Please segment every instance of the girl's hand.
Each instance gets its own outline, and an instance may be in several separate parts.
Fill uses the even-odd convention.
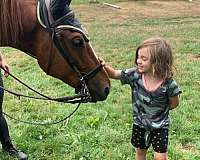
[[[105,63],[105,61],[101,58],[100,57],[98,58],[100,62],[101,63],[108,74],[109,77],[113,79],[120,79],[121,74],[121,70],[117,70],[115,69],[110,65]]]
[[[180,96],[178,95],[179,96],[171,97],[169,99],[170,110],[174,109],[175,108],[179,105],[179,102]]]
[[[110,71],[108,70],[112,67],[108,64],[106,64],[104,60],[100,57],[98,57],[98,59],[106,71]]]
[[[98,57],[98,59],[104,68],[105,64],[105,61],[102,59],[104,58]]]

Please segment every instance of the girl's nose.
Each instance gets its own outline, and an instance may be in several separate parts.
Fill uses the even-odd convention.
[[[138,63],[136,64],[141,64],[141,60],[138,58],[136,62]]]

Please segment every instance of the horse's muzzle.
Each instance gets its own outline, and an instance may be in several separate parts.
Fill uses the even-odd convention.
[[[101,101],[107,100],[106,99],[110,92],[110,87],[108,86],[104,87],[106,88],[100,89],[97,88],[93,89],[89,88],[89,93],[91,97],[90,102],[94,102]],[[79,85],[79,86],[75,88],[75,92],[76,94],[80,94],[82,93],[82,89],[83,89],[81,85]]]
[[[106,100],[106,99],[110,92],[110,87],[106,86],[108,87],[103,88],[105,89],[99,90],[101,89],[93,90],[91,88],[90,92],[91,96],[91,102],[103,101]]]

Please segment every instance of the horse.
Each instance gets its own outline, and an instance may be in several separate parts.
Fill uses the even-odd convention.
[[[70,86],[78,90],[83,89],[83,83],[86,85],[91,97],[90,102],[102,101],[106,99],[109,93],[110,87],[110,83],[109,78],[99,59],[96,55],[94,50],[85,33],[82,29],[64,23],[66,17],[71,17],[72,19],[74,15],[68,6],[70,6],[71,0],[1,0],[0,3],[0,46],[4,47],[6,46],[15,48],[37,59],[37,61],[40,67],[46,74],[58,79],[59,79]],[[38,2],[43,2],[43,8],[51,11],[44,15],[42,20],[47,21],[46,27],[38,18]],[[58,16],[53,21],[48,19],[49,14],[53,14]],[[70,14],[64,15],[58,15],[63,12],[70,10]],[[50,8],[46,5],[44,3],[48,3],[53,8]],[[74,22],[78,22],[76,18]]]

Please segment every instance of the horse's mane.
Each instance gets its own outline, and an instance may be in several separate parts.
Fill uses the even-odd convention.
[[[17,41],[22,32],[22,14],[21,16],[19,1],[17,0],[0,0],[0,44],[7,44],[5,45],[12,44],[16,44]]]

